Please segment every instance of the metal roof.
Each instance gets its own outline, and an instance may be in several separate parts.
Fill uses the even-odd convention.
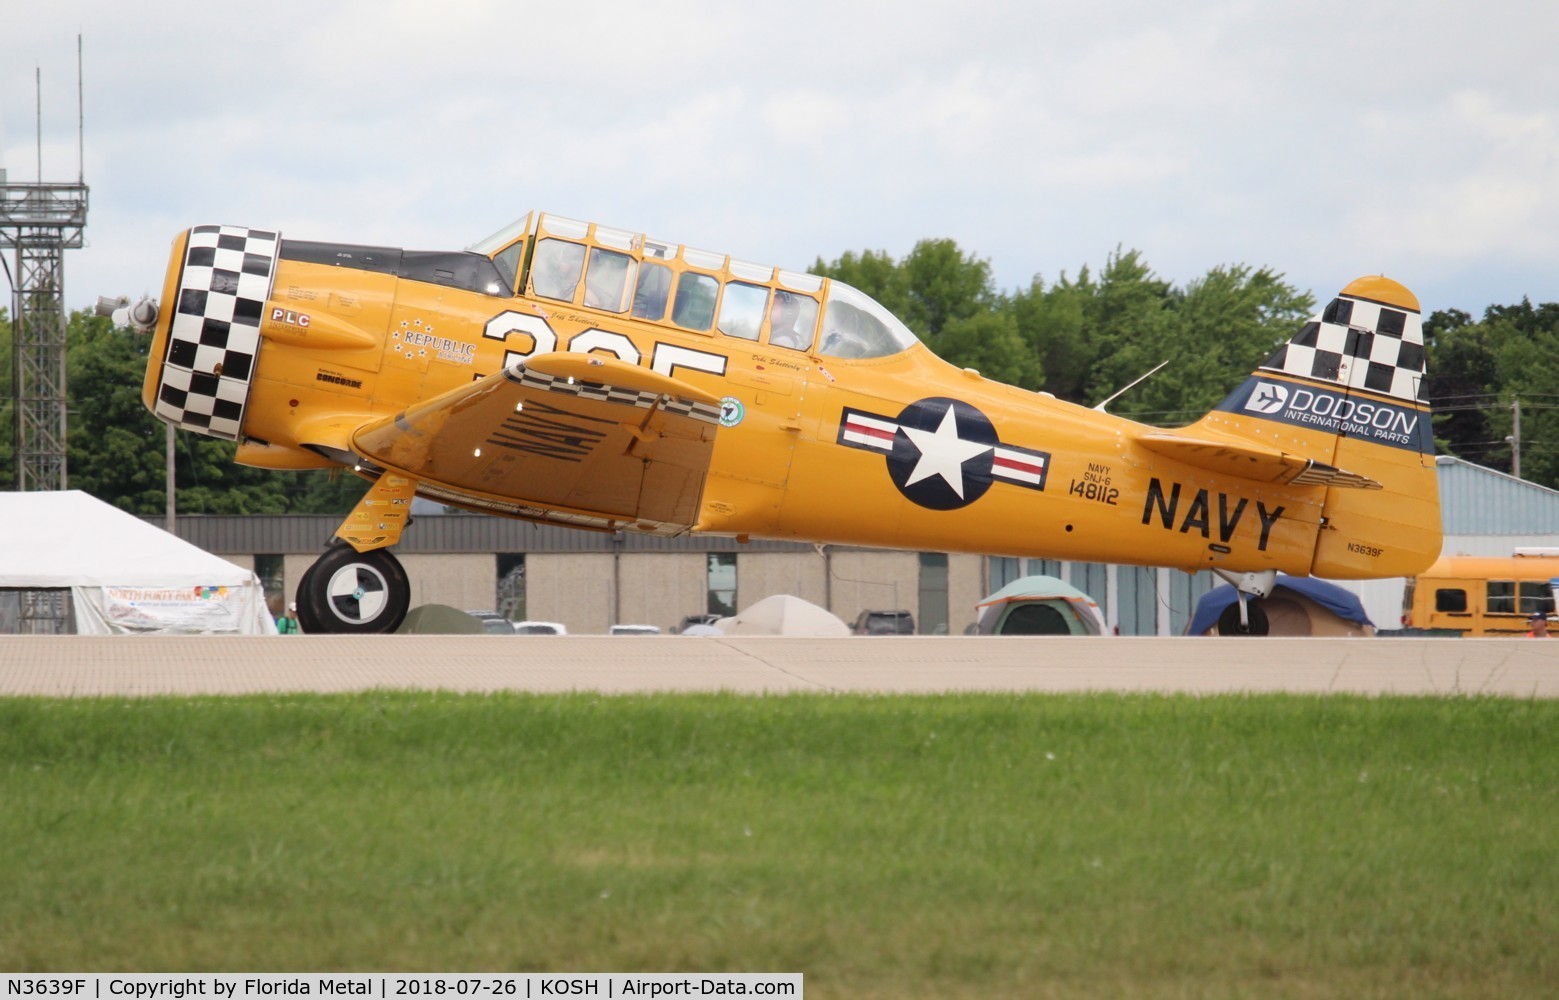
[[[1559,534],[1559,491],[1450,456],[1436,458],[1444,533],[1449,536],[1474,535],[1530,535]]]
[[[744,544],[733,538],[707,535],[668,538],[624,532],[615,534],[534,523],[484,515],[443,514],[416,516],[396,549],[402,553],[456,553],[735,552],[809,551],[813,547],[806,543],[753,540]],[[329,545],[344,516],[340,515],[179,515],[176,522],[177,536],[207,551],[227,555],[314,553]],[[147,516],[143,519],[160,527],[166,526],[162,516]]]

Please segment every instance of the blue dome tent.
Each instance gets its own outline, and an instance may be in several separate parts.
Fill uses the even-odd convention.
[[[1281,635],[1372,636],[1375,628],[1357,596],[1341,586],[1319,579],[1278,574],[1272,595],[1252,602],[1266,617],[1270,625],[1270,634]],[[1206,593],[1198,600],[1194,614],[1186,630],[1187,635],[1217,634],[1220,617],[1237,603],[1236,590],[1232,585],[1222,585]]]

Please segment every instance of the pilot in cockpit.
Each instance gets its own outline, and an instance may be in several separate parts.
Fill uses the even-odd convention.
[[[802,313],[802,297],[786,291],[776,290],[771,308],[769,345],[804,350],[810,347],[812,338],[810,326],[804,331],[796,329]]]

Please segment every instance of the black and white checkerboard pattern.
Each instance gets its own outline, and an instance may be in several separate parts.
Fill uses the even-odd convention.
[[[552,392],[557,392],[582,398],[624,404],[646,409],[656,408],[710,423],[719,423],[720,406],[642,391],[554,376],[529,370],[518,364],[504,370],[505,376],[526,387]]]
[[[1373,302],[1344,296],[1333,300],[1320,317],[1306,324],[1298,334],[1262,367],[1353,388],[1372,391],[1404,401],[1422,401],[1424,362],[1424,348],[1420,315]]]
[[[180,427],[231,440],[239,438],[257,351],[265,301],[269,295],[280,243],[278,232],[226,226],[199,226],[191,229],[173,317],[155,413]]]

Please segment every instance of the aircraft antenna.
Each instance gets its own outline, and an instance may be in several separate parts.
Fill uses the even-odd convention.
[[[1106,413],[1106,406],[1139,384],[1155,374],[1169,363],[1168,358],[1153,368],[1093,407],[1097,411]]]
[[[78,180],[78,184],[84,184],[84,85],[82,37],[78,32]]]

